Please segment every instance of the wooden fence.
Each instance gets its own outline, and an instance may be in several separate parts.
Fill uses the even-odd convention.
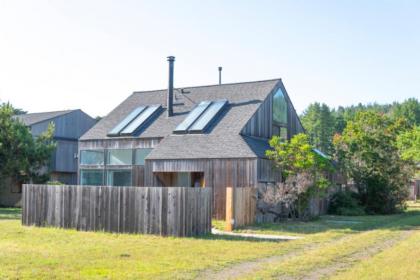
[[[211,231],[212,192],[211,188],[163,187],[138,187],[74,186],[23,185],[22,225],[49,226],[67,228],[73,228],[86,231],[101,231],[125,233],[138,233],[179,236],[191,236],[205,234]]]
[[[256,214],[256,189],[252,187],[236,187],[238,188],[227,187],[226,192],[226,230],[231,231],[235,228],[243,226],[252,224],[255,222]]]

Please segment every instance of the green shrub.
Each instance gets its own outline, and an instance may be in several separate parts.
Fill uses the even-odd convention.
[[[45,184],[50,185],[65,185],[65,184],[59,181],[49,181]]]
[[[359,203],[359,201],[357,193],[345,190],[347,191],[340,191],[334,194],[331,199],[328,211],[331,214],[339,215],[352,216],[365,215],[366,213],[363,207]]]

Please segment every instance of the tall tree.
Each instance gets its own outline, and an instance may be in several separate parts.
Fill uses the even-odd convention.
[[[400,155],[397,145],[397,135],[407,130],[408,126],[405,121],[401,119],[395,120],[383,114],[370,111],[366,112],[358,112],[353,121],[349,121],[342,135],[336,135],[334,141],[336,152],[336,157],[342,168],[353,181],[358,190],[362,204],[368,212],[379,213],[392,213],[404,207],[404,203],[407,196],[407,185],[413,173],[413,167],[412,162],[403,159]]]
[[[396,118],[403,118],[407,120],[409,124],[413,126],[416,125],[420,125],[420,104],[417,99],[413,98],[410,98],[400,104],[396,103],[392,112],[393,116]]]
[[[401,157],[405,160],[410,160],[417,164],[420,163],[420,126],[417,126],[399,135],[397,139],[397,145],[400,151]]]
[[[30,182],[28,181],[38,182],[45,181],[47,178],[45,170],[51,158],[52,153],[55,147],[52,139],[54,130],[54,126],[50,125],[45,133],[34,139],[29,130],[24,124],[13,118],[15,112],[13,107],[9,104],[4,104],[0,106],[0,182],[10,177],[14,177],[21,182]]]
[[[327,154],[332,154],[332,138],[335,131],[335,121],[331,111],[329,107],[325,104],[321,104],[316,102],[317,103],[310,104],[301,117],[302,123],[306,131],[309,136],[310,142],[318,149]]]

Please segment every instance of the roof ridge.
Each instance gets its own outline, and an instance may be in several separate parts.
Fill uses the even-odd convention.
[[[272,78],[274,79],[258,80],[254,81],[238,82],[227,83],[217,84],[205,85],[197,86],[193,86],[177,87],[173,89],[187,89],[194,88],[213,87],[229,85],[245,84],[254,83],[266,82],[273,81],[280,81],[283,79],[279,78]],[[166,89],[149,90],[141,91],[135,91],[131,94],[144,93],[161,91],[165,91],[168,89],[164,88]]]
[[[46,114],[57,113],[61,112],[62,113],[76,111],[81,109],[70,109],[68,110],[59,110],[55,111],[39,112],[35,112],[29,113],[18,115],[16,116],[21,116],[37,114]]]

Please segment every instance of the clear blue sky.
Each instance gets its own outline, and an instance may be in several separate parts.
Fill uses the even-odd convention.
[[[223,66],[223,82],[234,82],[258,80],[281,77],[297,110],[301,112],[309,103],[317,101],[333,106],[372,102],[385,103],[420,96],[420,1],[349,1],[156,1],[42,1],[0,0],[0,101],[9,101],[16,106],[32,112],[79,108],[92,115],[105,115],[134,91],[166,88],[167,82],[167,55],[176,55],[175,82],[176,87],[213,84],[217,82],[217,66]]]

